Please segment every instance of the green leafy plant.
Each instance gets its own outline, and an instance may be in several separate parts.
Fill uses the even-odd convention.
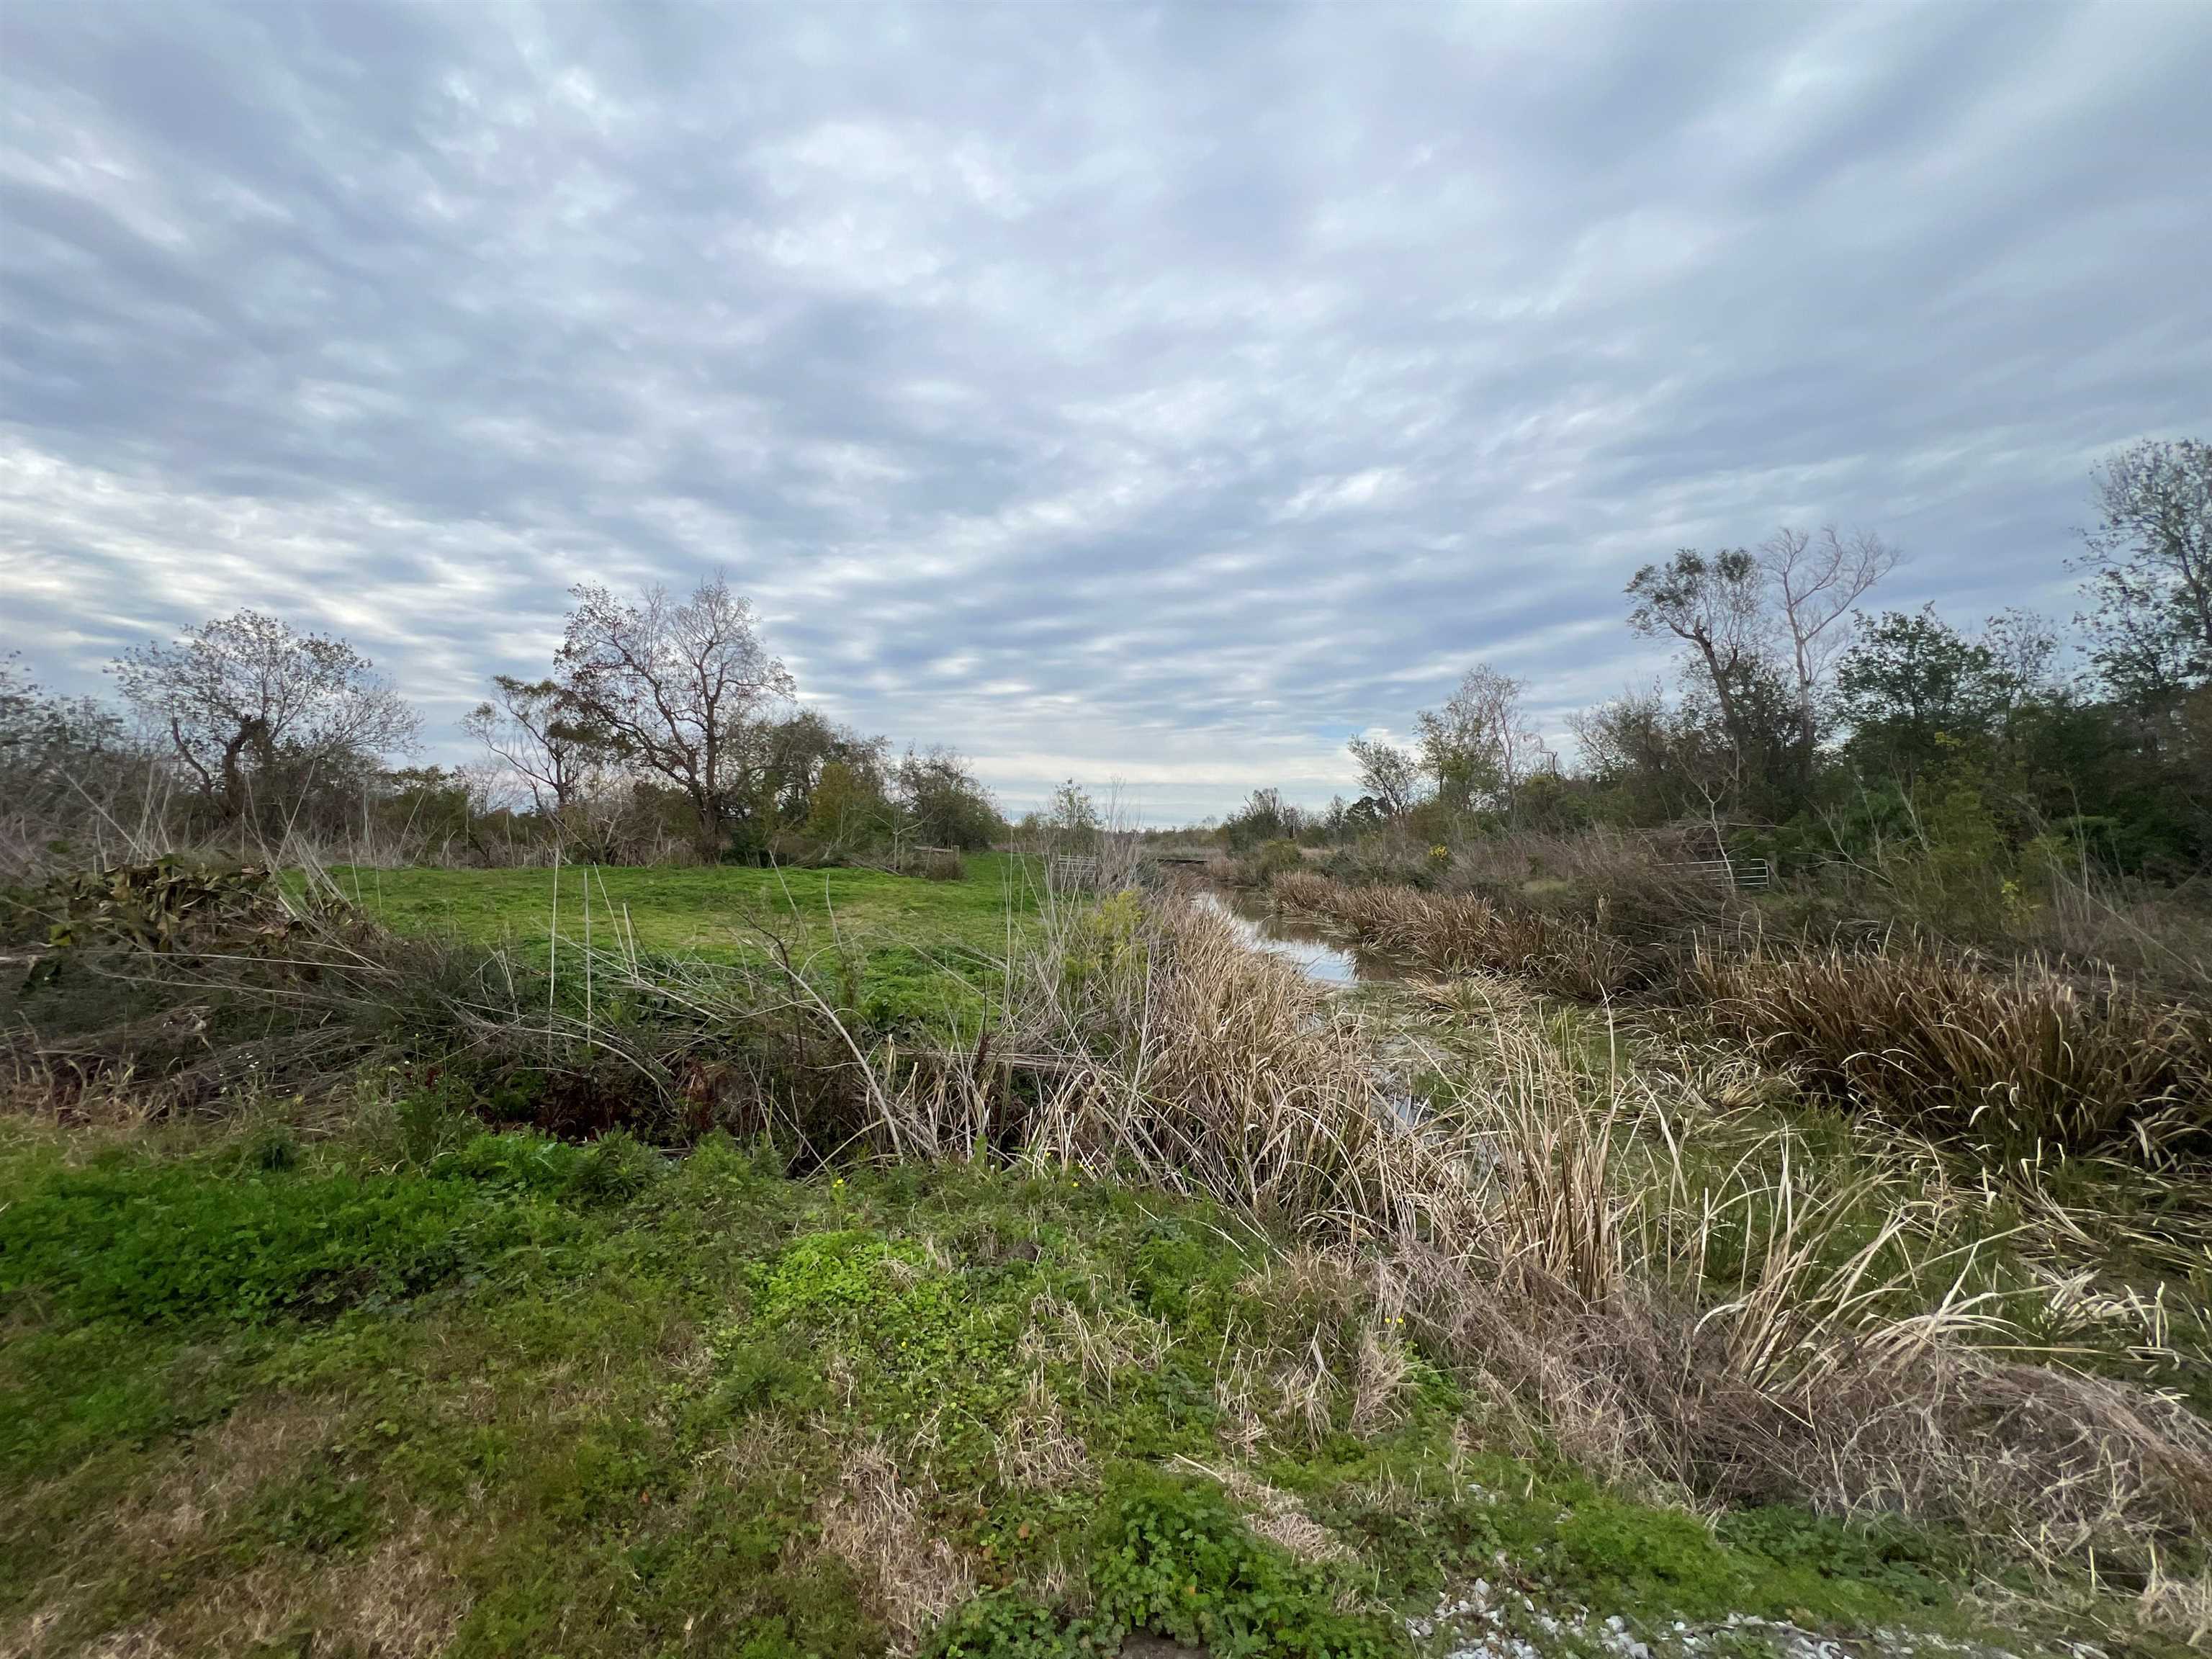
[[[1215,1482],[1177,1480],[1141,1467],[1122,1472],[1109,1493],[1092,1569],[1098,1624],[1115,1634],[1142,1629],[1205,1646],[1218,1659],[1266,1655],[1288,1659],[1376,1659],[1405,1651],[1403,1633],[1388,1615],[1342,1613],[1337,1603],[1338,1585],[1320,1570],[1300,1565],[1282,1550],[1255,1537]]]

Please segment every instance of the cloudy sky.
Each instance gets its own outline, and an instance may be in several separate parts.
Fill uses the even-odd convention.
[[[1782,522],[1873,527],[1909,550],[1889,598],[1973,618],[2010,602],[2071,611],[2066,566],[2095,458],[2132,438],[2212,430],[2212,5],[1074,7],[145,5],[10,0],[0,9],[0,638],[55,684],[92,689],[117,647],[249,604],[352,637],[422,705],[441,750],[490,672],[543,672],[572,581],[686,586],[718,566],[757,601],[808,699],[869,729],[959,745],[1017,809],[1061,776],[1113,780],[1155,820],[1218,811],[1261,781],[1319,799],[1349,781],[1347,734],[1404,727],[1478,659],[1528,678],[1547,723],[1658,665],[1621,624],[1626,575],[1678,545],[1754,542]]]

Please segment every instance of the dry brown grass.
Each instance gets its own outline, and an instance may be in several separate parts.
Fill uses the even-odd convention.
[[[1353,1401],[1350,1425],[1352,1433],[1366,1438],[1385,1431],[1404,1420],[1407,1398],[1413,1368],[1413,1357],[1398,1328],[1399,1317],[1385,1315],[1363,1327],[1353,1375]]]
[[[1428,973],[1448,975],[1486,971],[1518,975],[1553,992],[1589,1001],[1604,1001],[1644,982],[1648,968],[1629,945],[1588,920],[1491,900],[1472,893],[1430,893],[1403,886],[1345,886],[1311,872],[1292,871],[1277,878],[1273,890],[1282,902],[1318,915],[1349,930],[1368,946]]]
[[[1056,1492],[1090,1484],[1096,1479],[1085,1445],[1069,1431],[1056,1397],[1042,1372],[1032,1372],[1027,1380],[1021,1404],[1000,1424],[995,1456],[1001,1478],[1011,1484]]]
[[[989,1145],[1102,1176],[1139,1167],[1173,1190],[1200,1193],[1329,1239],[1396,1236],[1472,1201],[1466,1171],[1452,1152],[1401,1118],[1374,1062],[1372,1034],[1357,1012],[1328,999],[1285,961],[1245,949],[1226,921],[1196,906],[1166,899],[1146,909],[1131,896],[1114,915],[1068,911],[1054,921],[1034,953],[1015,962],[987,1064],[967,1054],[902,1054],[873,1085],[883,1113],[874,1133],[885,1152],[967,1152]]]
[[[283,1399],[246,1405],[179,1447],[155,1474],[84,1530],[21,1623],[0,1626],[0,1656],[50,1653],[54,1635],[76,1625],[88,1563],[128,1561],[149,1576],[174,1571],[221,1533],[226,1522],[268,1483],[295,1473],[338,1431],[340,1413],[319,1401]],[[272,1583],[258,1588],[250,1583],[219,1599],[212,1588],[151,1627],[110,1636],[117,1652],[165,1653],[179,1644],[183,1629],[261,1629],[285,1613]]]
[[[969,1561],[929,1528],[921,1493],[902,1482],[896,1462],[880,1443],[871,1441],[854,1448],[843,1462],[837,1487],[820,1504],[817,1514],[822,1547],[850,1565],[863,1586],[867,1609],[890,1632],[896,1651],[911,1652],[938,1622],[975,1593],[975,1575]]]
[[[1254,1533],[1273,1542],[1298,1560],[1310,1564],[1357,1559],[1354,1552],[1311,1518],[1297,1497],[1267,1483],[1246,1468],[1236,1465],[1217,1466],[1178,1455],[1171,1462],[1218,1483],[1231,1502],[1243,1511]]]
[[[1110,1399],[1115,1376],[1134,1369],[1153,1369],[1164,1359],[1174,1337],[1168,1323],[1123,1306],[1109,1315],[1089,1314],[1068,1300],[1046,1293],[1033,1300],[1030,1323],[1022,1338],[1021,1347],[1031,1358],[1059,1358],[1074,1365],[1087,1384],[1093,1382]]]
[[[2165,1141],[2212,1131],[2212,1024],[2202,1012],[2154,1003],[2112,981],[2092,990],[2042,963],[2023,962],[2001,975],[1906,945],[1864,951],[1698,949],[1687,972],[1688,986],[1717,1030],[1850,1097],[1875,1103],[1899,1121],[1981,1135],[2002,1143],[2045,1143],[2072,1151],[2132,1140],[2147,1154]]]
[[[1371,1328],[1355,1350],[1321,1334],[1362,1250],[1395,1276],[1382,1301],[1436,1353],[1581,1459],[1631,1480],[1725,1502],[1790,1498],[1837,1511],[1888,1510],[1957,1522],[2041,1557],[2136,1565],[2212,1522],[2212,1444],[2188,1410],[2146,1389],[2020,1362],[2017,1331],[1986,1295],[1967,1290],[1974,1254],[1941,1247],[1949,1202],[1904,1166],[1812,1166],[1778,1131],[1717,1164],[1693,1145],[1692,1124],[1718,1121],[1706,1099],[1745,1091],[1739,1065],[1718,1079],[1575,1061],[1536,1024],[1501,1007],[1479,1063],[1428,1058],[1457,1088],[1413,1121],[1390,1085],[1380,1031],[1278,960],[1243,949],[1219,917],[1166,898],[1066,941],[1014,968],[999,1055],[1021,1085],[967,1082],[963,1055],[883,1078],[882,1093],[902,1120],[884,1146],[1010,1145],[1023,1156],[1146,1178],[1291,1224],[1313,1247],[1268,1265],[1270,1301],[1311,1297],[1318,1316],[1311,1341],[1267,1370],[1226,1363],[1217,1382],[1224,1446],[1245,1457],[1273,1437],[1297,1443],[1325,1435],[1346,1389],[1361,1424],[1387,1423],[1398,1381],[1394,1328]]]
[[[441,1553],[440,1524],[426,1516],[366,1553],[328,1559],[304,1575],[295,1563],[268,1563],[239,1575],[216,1576],[189,1591],[153,1620],[83,1641],[62,1639],[66,1608],[50,1605],[13,1630],[0,1632],[0,1657],[40,1659],[67,1653],[113,1659],[164,1659],[183,1654],[236,1653],[295,1648],[305,1637],[318,1647],[380,1659],[426,1659],[446,1650],[468,1609],[467,1592]]]
[[[2212,1644],[2212,1567],[2178,1578],[2157,1570],[2149,1574],[2138,1602],[2137,1616],[2145,1625],[2169,1634],[2191,1648],[2201,1650]]]

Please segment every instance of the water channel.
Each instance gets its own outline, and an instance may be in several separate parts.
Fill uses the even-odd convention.
[[[1386,960],[1345,944],[1305,918],[1280,908],[1267,894],[1246,890],[1206,888],[1195,893],[1196,902],[1228,920],[1245,945],[1293,963],[1308,977],[1328,987],[1345,987],[1398,977],[1398,971]]]

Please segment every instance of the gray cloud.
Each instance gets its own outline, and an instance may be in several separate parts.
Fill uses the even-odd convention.
[[[810,698],[866,727],[959,744],[1018,806],[1063,775],[1121,779],[1153,817],[1217,811],[1261,781],[1318,799],[1346,781],[1345,736],[1407,721],[1478,658],[1530,678],[1550,719],[1656,665],[1620,624],[1626,574],[1678,544],[1756,540],[1780,520],[1867,524],[1913,553],[1890,597],[1974,616],[2010,602],[2071,609],[2064,566],[2095,457],[2132,437],[2212,428],[2211,14],[2201,7],[1443,9],[91,7],[50,3],[0,11],[0,593],[7,638],[61,683],[88,685],[118,644],[248,603],[349,633],[447,725],[494,670],[531,672],[550,651],[570,581],[685,583],[719,565],[757,599]]]

